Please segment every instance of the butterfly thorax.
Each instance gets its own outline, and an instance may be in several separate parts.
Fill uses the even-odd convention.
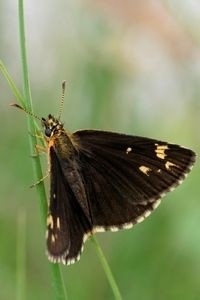
[[[73,156],[76,150],[72,142],[71,135],[71,134],[67,132],[64,128],[62,123],[57,119],[50,114],[47,119],[43,118],[42,119],[42,124],[44,128],[44,132],[48,145],[49,151],[52,146],[54,148],[55,152],[59,153],[60,158],[62,156],[67,157],[70,159],[71,156]]]

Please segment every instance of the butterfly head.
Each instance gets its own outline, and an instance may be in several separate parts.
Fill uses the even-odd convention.
[[[57,119],[50,114],[47,119],[43,118],[42,119],[42,125],[44,128],[44,132],[45,136],[49,138],[58,133],[63,129],[63,124]]]

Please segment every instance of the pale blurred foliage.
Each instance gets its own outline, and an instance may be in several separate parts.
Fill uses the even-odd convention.
[[[199,152],[200,72],[200,1],[173,0],[126,0],[96,0],[37,1],[25,1],[25,14],[28,56],[31,86],[35,112],[40,116],[58,113],[62,79],[67,79],[67,91],[62,119],[70,130],[88,127],[119,131],[139,135],[144,135],[182,144]],[[173,201],[165,201],[159,210],[143,224],[136,226],[135,230],[103,235],[99,237],[125,299],[198,300],[200,295],[199,264],[200,241],[198,232],[199,224],[199,169],[198,164],[182,187],[169,196]],[[0,180],[2,187],[0,218],[1,223],[0,234],[1,238],[0,257],[0,299],[11,300],[15,291],[16,267],[15,257],[17,212],[23,209],[27,214],[27,299],[49,299],[52,294],[49,271],[44,253],[45,243],[41,226],[36,191],[27,189],[33,179],[28,147],[25,117],[22,113],[9,108],[9,102],[16,101],[2,76],[0,76],[0,99],[2,106],[0,113],[2,126],[1,139],[1,171]],[[68,269],[63,269],[70,299],[112,299],[112,295],[91,243],[87,243],[81,262]],[[17,3],[10,0],[0,2],[0,40],[1,58],[21,90],[22,86],[18,32]],[[95,276],[91,273],[97,269]]]
[[[164,112],[166,116],[166,126],[171,130],[172,123],[170,119],[176,119],[179,123],[183,122],[189,106],[194,100],[199,109],[199,102],[195,101],[198,94],[198,88],[200,73],[200,65],[199,38],[196,30],[200,13],[200,6],[197,2],[163,1],[154,0],[142,1],[79,1],[61,1],[57,7],[52,0],[48,3],[36,1],[26,3],[27,37],[31,79],[34,99],[37,101],[42,91],[51,93],[52,97],[49,101],[55,102],[59,94],[59,84],[63,78],[69,82],[68,94],[72,107],[75,100],[74,109],[81,106],[86,114],[82,117],[88,119],[92,113],[90,107],[92,102],[97,101],[91,91],[93,83],[90,78],[90,72],[95,71],[101,77],[107,71],[115,74],[112,90],[107,96],[112,99],[105,100],[113,105],[117,118],[113,116],[113,122],[117,122],[119,113],[123,128],[128,128],[133,125],[131,116],[136,109],[138,119],[144,118],[148,122],[152,122],[156,118],[162,117]],[[12,2],[8,1],[4,3],[10,14],[9,18],[4,14],[7,34],[2,36],[2,51],[5,62],[17,81],[20,77],[20,71],[18,55],[18,44],[16,12]],[[49,87],[53,85],[53,89],[49,92]]]

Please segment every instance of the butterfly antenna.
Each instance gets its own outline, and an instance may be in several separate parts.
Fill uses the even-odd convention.
[[[36,115],[33,113],[29,111],[25,108],[20,105],[15,103],[12,103],[9,105],[20,109],[29,115],[35,118],[36,119],[40,120],[41,122],[41,118]]]
[[[60,108],[59,109],[58,120],[60,120],[63,108],[64,100],[65,93],[66,81],[63,81],[62,84],[62,90],[61,99]]]

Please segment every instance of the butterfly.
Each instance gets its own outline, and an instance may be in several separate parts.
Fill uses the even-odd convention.
[[[86,240],[92,235],[98,232],[113,231],[130,228],[134,225],[143,221],[160,203],[161,199],[167,192],[171,191],[182,182],[190,171],[195,161],[196,155],[192,150],[173,144],[150,138],[97,130],[80,130],[70,134],[61,122],[60,117],[56,118],[50,114],[47,118],[41,119],[47,146],[50,165],[50,194],[46,233],[48,258],[55,263],[71,264],[79,260]]]

